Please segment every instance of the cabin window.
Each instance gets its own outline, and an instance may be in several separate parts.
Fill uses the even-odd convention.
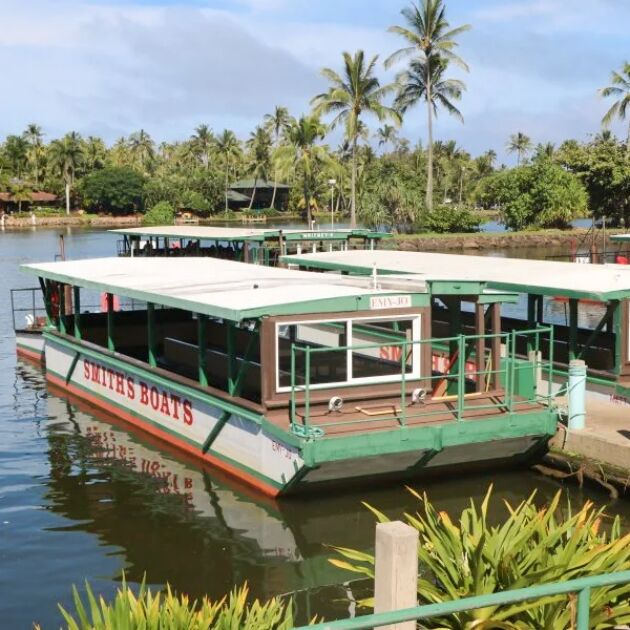
[[[295,385],[306,384],[306,348],[310,349],[310,364],[309,382],[311,387],[320,389],[335,385],[352,385],[356,384],[398,381],[401,377],[403,363],[405,367],[405,375],[410,378],[420,378],[420,344],[411,342],[420,340],[420,315],[403,318],[359,318],[342,320],[281,323],[276,324],[277,353],[277,373],[276,388],[279,392],[291,390],[291,349],[294,344],[299,348],[295,353]],[[403,345],[405,341],[410,342],[405,352]]]

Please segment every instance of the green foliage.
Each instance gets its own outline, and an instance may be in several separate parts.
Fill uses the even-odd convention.
[[[431,212],[426,214],[424,221],[424,227],[426,231],[440,233],[467,233],[479,231],[480,223],[479,217],[466,206],[450,205],[441,205],[434,208]]]
[[[563,509],[560,491],[547,506],[537,507],[534,494],[517,506],[507,505],[507,518],[496,526],[488,521],[488,509],[491,498],[491,488],[485,498],[478,506],[473,500],[454,523],[446,512],[439,512],[425,496],[409,490],[420,502],[420,512],[404,515],[407,523],[418,530],[420,535],[418,595],[420,604],[428,604],[599,574],[630,569],[630,534],[622,535],[619,517],[615,517],[607,530],[603,526],[606,515],[588,502],[574,514],[570,505]],[[559,595],[532,602],[502,605],[424,621],[424,627],[457,630],[483,628],[564,630],[573,626],[576,602],[573,596]],[[612,628],[630,621],[630,584],[593,589],[590,602],[590,628]],[[330,560],[336,566],[369,577],[374,576],[374,559],[372,555],[345,548],[337,548],[342,559]],[[367,506],[381,522],[389,520],[374,508]]]
[[[229,596],[215,602],[204,596],[200,601],[191,600],[187,595],[175,595],[168,584],[165,593],[154,593],[142,583],[137,594],[127,585],[123,576],[123,583],[111,603],[100,597],[96,597],[87,581],[85,603],[77,589],[73,587],[74,611],[70,612],[60,606],[61,612],[69,630],[288,630],[294,626],[292,606],[274,598],[263,604],[257,600],[249,602],[249,591],[247,585],[232,591]]]
[[[144,178],[133,169],[126,167],[107,167],[93,172],[83,178],[78,187],[79,193],[82,197],[85,208],[92,212],[102,212],[116,214],[126,214],[143,210],[143,194]]]
[[[476,195],[479,205],[486,208],[495,207],[500,210],[503,222],[510,229],[517,230],[532,228],[567,227],[574,218],[585,214],[587,206],[587,195],[579,179],[547,158],[537,160],[531,165],[500,171],[481,181],[476,191]]]
[[[166,201],[160,201],[151,208],[143,217],[143,224],[148,226],[153,225],[172,225],[174,222],[175,213],[172,205]]]

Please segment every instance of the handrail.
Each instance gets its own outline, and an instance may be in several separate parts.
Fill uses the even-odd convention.
[[[517,589],[481,595],[394,611],[372,614],[345,620],[340,620],[295,628],[294,630],[369,630],[387,625],[419,620],[438,616],[449,615],[494,606],[510,604],[547,597],[577,593],[576,630],[589,630],[591,589],[601,587],[622,584],[630,582],[630,570],[614,573],[590,576],[561,582],[555,582]]]

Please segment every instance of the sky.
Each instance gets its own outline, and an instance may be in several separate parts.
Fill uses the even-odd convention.
[[[42,125],[48,141],[72,129],[86,135],[101,135],[108,143],[143,127],[159,142],[188,138],[199,123],[208,124],[217,132],[230,127],[243,139],[277,105],[286,105],[294,116],[308,112],[310,99],[327,87],[319,71],[326,65],[339,71],[342,51],[362,50],[383,60],[402,43],[387,27],[401,22],[400,10],[409,0],[0,0],[0,74],[3,89],[0,98],[0,138],[23,130],[31,121]],[[435,128],[435,139],[452,140],[475,155],[493,148],[504,162],[511,162],[504,149],[509,135],[521,130],[537,142],[559,142],[570,137],[583,141],[599,131],[601,118],[610,105],[596,91],[609,83],[610,73],[630,57],[630,0],[447,0],[447,16],[452,25],[470,24],[472,29],[460,37],[459,53],[470,65],[470,73],[452,69],[451,76],[463,79],[468,87],[459,105],[465,124],[440,111]],[[400,133],[414,144],[426,138],[426,115],[423,107],[409,110]],[[379,78],[389,82],[393,75],[378,64]],[[628,127],[617,123],[612,129],[623,138]],[[380,123],[367,117],[369,127],[374,132]]]

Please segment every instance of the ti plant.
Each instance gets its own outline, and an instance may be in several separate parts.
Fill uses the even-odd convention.
[[[417,514],[405,514],[405,521],[420,532],[418,594],[419,604],[429,604],[588,576],[630,569],[630,534],[622,535],[618,516],[607,528],[603,527],[605,513],[587,501],[577,512],[561,509],[561,492],[557,493],[549,505],[540,508],[535,505],[535,493],[515,507],[506,502],[507,516],[500,525],[488,523],[488,509],[492,491],[491,487],[479,506],[473,500],[454,523],[446,512],[436,510],[426,496],[409,489],[421,504]],[[562,630],[575,628],[576,596],[559,595],[526,602],[490,607],[423,621],[424,627],[456,630],[519,629]],[[614,628],[630,621],[630,583],[593,589],[590,600],[590,628]],[[345,548],[336,548],[342,559],[331,559],[336,566],[370,577],[374,577],[374,559],[372,555]],[[381,523],[389,518],[373,507],[366,505]]]
[[[158,592],[154,594],[143,582],[137,594],[127,585],[123,576],[123,583],[110,604],[102,597],[95,596],[90,586],[86,583],[86,604],[77,589],[73,586],[74,612],[69,612],[60,606],[61,612],[69,630],[282,630],[294,628],[292,604],[286,604],[275,598],[263,603],[256,600],[249,602],[249,591],[247,585],[232,591],[230,595],[217,601],[212,601],[205,597],[198,601],[192,601],[185,595],[175,595],[168,584],[165,593]]]

